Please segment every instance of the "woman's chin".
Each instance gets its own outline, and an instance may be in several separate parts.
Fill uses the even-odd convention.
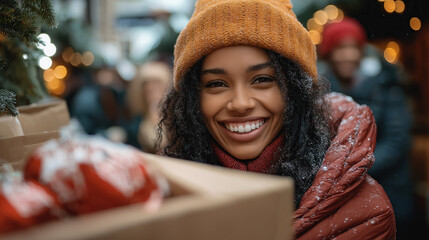
[[[241,147],[239,151],[235,151],[230,149],[227,150],[230,155],[239,160],[244,161],[249,161],[253,160],[259,156],[262,151],[255,151],[255,147]]]

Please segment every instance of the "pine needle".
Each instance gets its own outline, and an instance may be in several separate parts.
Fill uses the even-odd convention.
[[[17,116],[19,113],[16,107],[16,103],[15,94],[12,92],[5,89],[0,89],[0,116],[6,114],[6,115]]]

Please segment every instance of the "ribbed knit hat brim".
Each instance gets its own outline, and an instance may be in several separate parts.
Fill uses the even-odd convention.
[[[252,46],[272,50],[297,63],[316,81],[317,80],[316,57],[315,47],[307,31],[297,19],[291,8],[290,1],[249,0],[210,0],[197,2],[195,11],[190,21],[187,26],[180,34],[175,45],[174,74],[174,83],[177,90],[179,82],[193,65],[200,59],[206,55],[218,49],[230,46],[243,45]]]

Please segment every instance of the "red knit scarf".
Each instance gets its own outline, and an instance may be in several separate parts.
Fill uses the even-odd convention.
[[[230,168],[246,171],[262,173],[270,173],[272,167],[276,162],[275,154],[278,149],[283,143],[284,138],[283,135],[278,136],[273,142],[266,147],[258,157],[252,160],[239,160],[233,157],[228,153],[226,152],[215,143],[211,144],[219,160],[223,166]]]

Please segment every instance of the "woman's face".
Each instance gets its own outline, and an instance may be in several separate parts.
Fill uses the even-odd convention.
[[[223,149],[236,158],[244,160],[258,157],[265,147],[272,142],[282,129],[282,117],[285,104],[275,78],[275,70],[270,64],[270,60],[264,50],[258,48],[246,46],[234,46],[220,49],[206,56],[202,64],[201,81],[201,108],[205,124],[212,136]]]

